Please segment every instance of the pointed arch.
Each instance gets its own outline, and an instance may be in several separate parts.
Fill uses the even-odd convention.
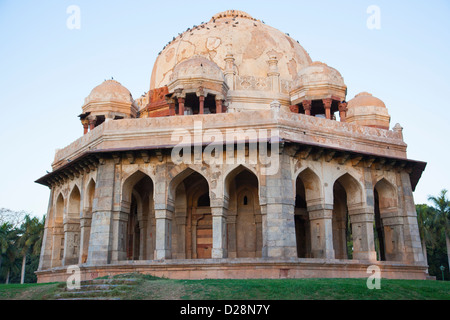
[[[260,194],[260,189],[258,177],[254,171],[242,165],[238,165],[227,173],[224,180],[224,191],[225,195],[228,199],[227,218],[230,222],[228,224],[228,255],[230,258],[241,257],[262,257],[262,220],[259,196]]]
[[[260,184],[260,180],[256,171],[253,169],[243,164],[239,164],[231,168],[224,173],[223,185],[224,189],[224,194],[226,198],[230,198],[229,197],[230,184],[237,175],[246,170],[254,175],[257,181],[258,189],[259,191],[261,186]],[[260,194],[257,195],[260,196]]]
[[[70,191],[68,206],[67,214],[67,218],[72,219],[78,219],[80,218],[81,206],[81,195],[79,187],[75,184],[71,192]]]
[[[175,203],[176,190],[180,184],[181,183],[187,178],[193,174],[196,173],[202,177],[203,178],[204,178],[208,185],[208,190],[210,190],[210,184],[208,180],[202,173],[190,167],[187,167],[182,170],[176,173],[170,181],[169,183],[168,190],[168,199],[169,203]]]
[[[315,171],[308,167],[307,167],[297,173],[296,180],[296,188],[297,190],[299,180],[302,182],[304,190],[305,196],[305,200],[308,206],[310,206],[322,201],[324,197],[323,192],[322,182],[319,176]]]
[[[345,172],[337,178],[333,183],[339,183],[345,190],[347,198],[347,204],[349,208],[356,206],[360,206],[361,204],[365,203],[364,193],[364,189],[362,185],[353,175],[348,172]]]
[[[83,215],[88,215],[92,213],[94,200],[96,184],[95,179],[91,178],[86,186],[84,194],[84,210]]]
[[[154,197],[155,189],[153,179],[146,173],[138,169],[126,177],[122,179],[121,200],[121,218],[119,221],[118,233],[114,240],[117,244],[118,252],[117,254],[118,260],[137,260],[152,259],[154,254],[155,244],[156,239],[155,235],[156,227],[154,220]]]
[[[212,250],[212,218],[209,198],[210,194],[210,185],[208,180],[198,171],[187,166],[184,170],[176,172],[169,184],[168,193],[168,203],[173,204],[174,208],[174,217],[172,221],[171,247],[172,257],[176,259],[189,258],[194,259],[211,258]],[[202,198],[207,200],[198,201]]]

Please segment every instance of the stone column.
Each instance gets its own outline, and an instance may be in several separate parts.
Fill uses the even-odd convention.
[[[234,62],[235,60],[232,54],[228,53],[225,58],[225,69],[224,73],[225,79],[227,85],[230,90],[234,90],[234,77],[236,73],[235,70]]]
[[[96,122],[96,118],[92,119],[90,119],[89,122],[90,130],[93,130],[95,127]]]
[[[423,253],[417,219],[417,213],[415,209],[415,205],[412,190],[410,178],[407,172],[404,171],[399,173],[398,182],[402,187],[398,189],[401,190],[401,196],[398,198],[402,200],[401,209],[399,205],[399,214],[403,219],[402,232],[404,247],[404,260],[410,262],[425,264],[425,259]],[[400,229],[399,225],[398,229]]]
[[[200,95],[199,98],[199,114],[204,114],[204,105],[205,97],[204,95]]]
[[[159,205],[155,204],[156,231],[155,259],[161,260],[162,259],[172,259],[171,249],[172,225],[173,209],[169,209],[166,205]]]
[[[374,209],[369,207],[363,207],[361,208],[349,208],[349,213],[350,221],[352,226],[353,248],[353,259],[358,260],[365,260],[376,261],[377,257],[375,249],[374,238],[373,226],[374,220]]]
[[[184,107],[185,99],[184,97],[180,97],[178,98],[179,110],[179,115],[184,115]]]
[[[297,105],[292,105],[290,106],[289,107],[290,111],[294,113],[299,113],[299,106]]]
[[[332,222],[332,217],[333,205],[329,204],[318,204],[320,205],[309,206],[307,208],[309,216],[310,223],[311,241],[311,254],[313,258],[334,259],[335,255],[333,245]]]
[[[280,87],[279,78],[280,74],[278,71],[278,61],[276,57],[277,56],[271,56],[268,61],[269,66],[269,70],[268,74],[267,74],[271,82],[271,88],[273,92],[278,93],[280,92]]]
[[[261,204],[263,243],[262,254],[263,256],[278,258],[288,258],[297,256],[297,249],[295,231],[294,211],[295,201],[290,168],[290,157],[286,154],[278,154],[279,164],[279,168],[275,174],[260,177],[261,181],[265,180],[265,185],[261,184],[261,194],[264,198]]]
[[[311,113],[312,101],[310,100],[304,100],[303,102],[302,100],[302,104],[305,114],[306,115],[311,115]]]
[[[322,100],[324,105],[325,111],[326,119],[331,119],[331,110],[332,100],[331,98],[327,98]]]
[[[92,214],[92,210],[92,208],[85,209],[83,216],[80,220],[80,245],[79,264],[82,264],[87,262],[87,258],[89,245],[89,241],[91,228]]]
[[[130,210],[130,202],[122,201],[121,209],[118,211],[114,211],[112,219],[113,239],[111,260],[114,262],[127,260],[127,226],[129,218]]]
[[[62,263],[64,255],[64,229],[62,225],[60,226],[53,227],[52,234],[53,235],[52,240],[52,247],[51,268],[53,268],[58,267],[62,265]]]
[[[342,102],[340,103],[339,104],[339,110],[340,120],[341,122],[345,122],[346,121],[347,107],[347,102]]]
[[[89,265],[102,265],[111,263],[113,235],[113,210],[114,198],[115,176],[115,164],[113,159],[101,159],[97,171],[97,180],[94,198],[94,202],[95,206],[92,215],[91,234],[89,243],[89,247],[87,263]]]
[[[218,207],[211,207],[212,215],[213,239],[212,258],[227,258],[227,222],[226,209],[223,205]]]
[[[222,113],[222,106],[223,100],[219,99],[216,99],[216,113]]]
[[[88,133],[89,127],[89,121],[85,119],[83,120],[81,120],[83,127],[83,133],[84,135]]]
[[[386,261],[404,261],[405,259],[404,254],[405,256],[404,238],[403,225],[404,221],[403,217],[398,217],[396,212],[382,212],[380,208],[380,216],[382,221],[384,232],[385,253]]]
[[[75,219],[64,219],[64,250],[63,265],[66,266],[71,265],[78,264],[79,260],[80,235],[80,225],[79,220]]]
[[[49,226],[51,221],[54,219],[53,202],[53,188],[51,188],[50,193],[47,212],[45,222],[43,239],[42,240],[42,247],[41,249],[38,270],[45,270],[51,267],[52,251],[52,228]]]

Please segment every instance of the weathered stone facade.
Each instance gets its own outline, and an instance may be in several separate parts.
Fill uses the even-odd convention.
[[[50,198],[38,276],[39,282],[65,280],[67,265],[79,265],[85,278],[134,271],[176,278],[337,277],[365,277],[368,265],[379,265],[383,277],[425,279],[427,271],[420,240],[412,192],[425,167],[425,163],[408,159],[400,125],[389,130],[390,118],[382,101],[366,93],[346,103],[346,87],[340,73],[322,63],[313,63],[305,51],[289,37],[242,12],[228,11],[217,15],[209,22],[183,33],[162,51],[155,64],[150,92],[135,101],[118,82],[110,80],[97,87],[86,100],[81,117],[85,134],[67,147],[57,151],[52,172],[36,181],[50,187]],[[236,41],[254,43],[255,47],[243,52]],[[186,37],[195,48],[189,51]],[[199,50],[201,42],[208,51]]]

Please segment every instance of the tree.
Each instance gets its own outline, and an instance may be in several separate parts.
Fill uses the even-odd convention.
[[[17,246],[18,234],[16,229],[12,228],[12,225],[8,223],[4,223],[0,228],[1,248],[0,254],[1,264],[1,269],[0,269],[2,276],[4,276],[6,280],[5,283],[9,283],[10,275],[18,270],[17,258],[18,254]]]
[[[20,253],[22,257],[21,282],[23,285],[25,277],[25,271],[27,254],[31,251],[33,254],[38,255],[40,251],[41,247],[45,223],[43,218],[42,222],[36,217],[31,218],[29,215],[26,215],[23,223],[20,228],[20,235],[18,241],[18,246],[20,249]]]
[[[444,232],[447,251],[447,255],[448,265],[450,268],[450,203],[447,197],[447,189],[442,189],[438,197],[430,196],[429,195],[428,199],[432,204],[435,210],[434,223],[443,227],[443,232]]]
[[[434,248],[436,246],[436,242],[433,231],[433,208],[432,208],[425,204],[417,204],[416,207],[417,215],[419,230],[424,257],[427,264],[428,264],[427,253],[427,243]]]

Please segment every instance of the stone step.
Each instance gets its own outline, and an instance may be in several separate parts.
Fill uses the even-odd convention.
[[[68,292],[86,291],[101,290],[105,290],[105,291],[118,288],[127,289],[131,289],[133,286],[129,284],[102,284],[98,283],[100,284],[86,284],[80,285],[80,289],[71,289],[65,288],[65,291]]]

